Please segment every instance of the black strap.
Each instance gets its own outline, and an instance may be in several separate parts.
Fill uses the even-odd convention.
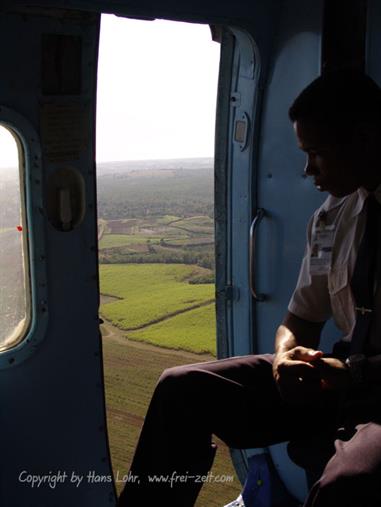
[[[350,350],[352,354],[364,352],[365,345],[369,334],[372,321],[374,317],[374,290],[377,260],[377,236],[379,216],[381,207],[372,193],[367,199],[366,203],[367,209],[367,219],[363,238],[360,245],[355,267],[351,282],[351,286],[355,302],[356,310],[356,323],[352,337]]]

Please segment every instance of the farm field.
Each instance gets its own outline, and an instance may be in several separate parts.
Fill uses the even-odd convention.
[[[197,308],[175,316],[165,321],[152,325],[147,328],[128,333],[128,337],[134,340],[139,340],[159,346],[176,349],[180,349],[200,353],[206,352],[215,355],[216,353],[215,328],[215,305],[211,303],[203,307]]]
[[[196,266],[189,266],[178,264],[125,264],[123,265],[100,265],[100,279],[101,293],[108,296],[114,296],[101,306],[101,315],[117,327],[127,332],[130,338],[170,348],[181,348],[199,353],[207,351],[215,354],[214,284],[188,283],[203,276],[207,270]]]
[[[126,234],[105,234],[102,239],[100,243],[100,249],[112,248],[116,247],[125,246],[133,246],[141,244],[145,244],[148,240],[158,244],[161,238],[157,236],[140,235]]]
[[[127,474],[149,401],[155,385],[162,371],[166,368],[182,364],[214,359],[209,355],[197,355],[184,352],[173,351],[126,340],[121,331],[106,323],[102,327],[106,399],[108,429],[114,476],[119,470],[119,477]],[[221,507],[238,496],[241,486],[230,461],[229,451],[225,444],[214,438],[218,446],[217,454],[212,470],[213,474],[233,476],[232,480],[225,483],[207,483],[203,488],[195,507]],[[123,484],[117,482],[118,493],[122,490]]]
[[[214,223],[211,217],[204,215],[199,215],[191,217],[184,217],[173,215],[158,215],[149,217],[114,219],[110,220],[100,219],[98,225],[100,264],[139,263],[176,263],[195,264],[210,269],[214,269]]]
[[[162,371],[166,368],[182,364],[211,360],[216,353],[214,265],[213,172],[211,159],[120,162],[98,164],[98,229],[100,270],[101,305],[100,312],[105,321],[102,325],[104,368],[108,430],[114,474],[121,476],[128,472],[133,453],[154,387]],[[228,448],[216,439],[218,450],[212,473],[234,477],[231,482],[205,484],[195,507],[221,507],[238,496],[241,486],[232,465]],[[124,485],[116,483],[118,493]]]

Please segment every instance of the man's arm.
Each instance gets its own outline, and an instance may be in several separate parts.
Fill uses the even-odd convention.
[[[282,398],[289,403],[300,403],[313,402],[314,397],[321,391],[321,378],[319,373],[314,367],[313,362],[318,360],[323,357],[323,352],[315,349],[319,344],[321,332],[325,322],[315,323],[300,318],[288,311],[277,331],[275,341],[275,355],[273,363],[273,374]]]
[[[316,349],[320,341],[321,332],[324,326],[325,322],[317,323],[308,321],[300,318],[288,311],[282,323],[277,331],[275,341],[275,353],[288,351],[295,347],[300,346],[312,349]]]
[[[324,389],[330,389],[339,390],[347,388],[352,381],[347,367],[342,360],[331,357],[325,357],[322,351],[316,350],[320,340],[321,332],[325,323],[316,323],[304,320],[289,312],[288,312],[277,332],[275,342],[275,356],[273,364],[273,370],[274,376],[283,397],[289,401],[307,401]],[[371,381],[381,381],[381,355],[369,359],[367,377]]]

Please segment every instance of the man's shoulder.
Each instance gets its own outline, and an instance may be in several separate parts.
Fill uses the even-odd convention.
[[[330,215],[339,213],[341,210],[345,210],[349,214],[353,216],[357,215],[362,211],[366,198],[368,194],[366,190],[360,187],[358,190],[346,196],[340,198],[329,195],[323,203],[315,212],[315,217],[324,214]]]

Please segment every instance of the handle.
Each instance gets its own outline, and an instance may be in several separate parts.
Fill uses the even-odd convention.
[[[267,297],[263,294],[257,294],[255,284],[255,276],[256,238],[256,231],[258,226],[265,214],[264,209],[258,207],[257,213],[252,223],[250,228],[249,251],[249,276],[250,288],[253,298],[258,302],[263,302]]]

